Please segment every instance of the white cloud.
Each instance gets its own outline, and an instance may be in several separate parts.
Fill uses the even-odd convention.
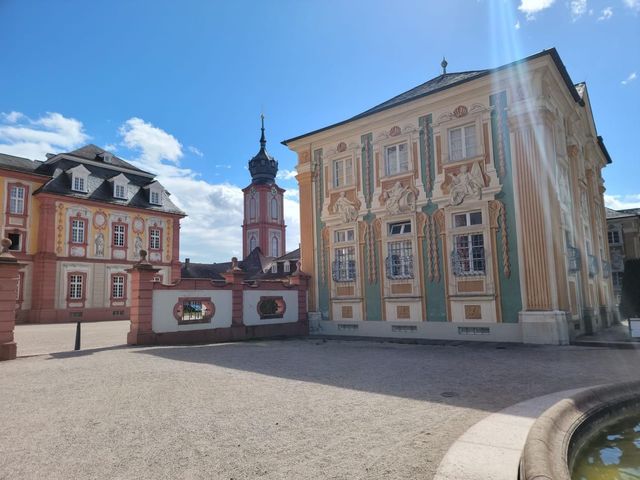
[[[299,197],[299,190],[295,188],[291,189],[288,189],[285,191],[284,196],[285,198],[298,199]]]
[[[294,180],[297,174],[297,171],[295,170],[280,169],[277,174],[276,177],[277,179],[286,180]]]
[[[604,194],[604,199],[606,207],[616,210],[621,210],[633,208],[640,208],[640,194],[622,195],[614,195]]]
[[[602,10],[601,15],[597,20],[600,21],[608,20],[609,19],[613,16],[613,12],[612,7],[607,7]]]
[[[522,27],[521,26],[519,20],[518,20],[514,26],[515,29],[518,30]]]
[[[11,112],[7,114],[2,114],[0,121],[0,151],[4,153],[36,159],[44,159],[47,153],[56,153],[70,151],[80,146],[88,141],[90,137],[85,133],[82,122],[55,112],[49,112],[34,120],[19,112]]]
[[[531,20],[535,18],[535,14],[541,11],[550,7],[556,0],[521,0],[521,2],[517,9],[525,14],[528,20]]]
[[[114,144],[107,144],[102,147],[105,151],[112,152],[112,153],[116,151],[117,151],[117,146]]]
[[[202,157],[204,156],[203,152],[198,149],[197,147],[193,146],[189,146],[187,147],[190,152],[200,157]]]
[[[587,12],[587,0],[571,0],[570,4],[571,16],[573,21],[575,21]]]
[[[243,194],[241,188],[228,182],[210,183],[201,178],[199,174],[190,169],[181,167],[179,162],[183,155],[182,145],[173,135],[139,118],[133,118],[126,121],[120,128],[120,133],[126,146],[138,152],[139,156],[131,160],[134,165],[157,174],[160,182],[171,194],[171,200],[188,215],[181,223],[181,259],[188,257],[195,262],[209,263],[230,261],[233,256],[242,257],[242,248]],[[299,242],[299,203],[291,196],[287,196],[284,201],[285,221],[287,225],[287,243],[289,251],[297,247]],[[230,169],[232,165],[220,164],[216,168]]]
[[[621,81],[622,86],[623,85],[626,85],[632,82],[637,79],[637,74],[636,72],[632,72],[626,79]]]
[[[640,11],[640,0],[623,0],[623,2],[627,7],[637,11]]]

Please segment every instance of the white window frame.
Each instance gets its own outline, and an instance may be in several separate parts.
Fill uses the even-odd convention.
[[[338,159],[332,161],[333,169],[333,188],[340,188],[353,185],[354,181],[353,166],[353,157],[346,157]]]
[[[15,185],[11,187],[10,196],[10,214],[19,215],[23,215],[24,213],[26,190],[25,186],[17,186]]]
[[[86,234],[86,219],[73,218],[71,222],[71,243],[76,244],[85,244]]]
[[[72,176],[72,190],[78,192],[87,193],[88,181],[88,177],[84,175],[80,175],[75,172]]]
[[[334,262],[332,268],[332,272],[333,280],[337,282],[348,282],[355,281],[356,277],[356,253],[355,246],[351,245],[346,245],[342,246],[334,247]]]
[[[276,274],[278,271],[277,263],[275,262],[274,262],[271,267],[271,273]]]
[[[405,221],[395,222],[388,224],[388,232],[390,236],[409,234],[412,232],[412,225],[410,219]]]
[[[384,151],[384,176],[389,177],[410,172],[411,163],[410,152],[410,142],[406,140],[400,142],[384,146],[383,153]],[[405,162],[402,162],[400,155],[400,145],[404,145],[406,149],[406,155]],[[396,165],[392,165],[390,158],[390,152],[395,149],[396,151],[396,156],[393,162]]]
[[[83,300],[84,282],[84,276],[80,274],[69,274],[69,299],[74,300]]]
[[[448,163],[454,163],[477,157],[481,151],[481,143],[479,138],[478,125],[477,121],[452,127],[447,130],[448,159]],[[461,134],[462,157],[458,158],[453,158],[452,137],[452,133],[459,130]],[[475,142],[474,149],[471,153],[467,144],[466,128],[473,127]]]
[[[125,247],[126,239],[126,229],[125,225],[119,224],[113,224],[113,243],[114,247],[118,247],[120,248]]]
[[[127,185],[123,183],[114,183],[114,198],[121,199],[127,199]],[[121,195],[120,193],[119,189],[120,191],[121,189]]]
[[[334,243],[351,243],[355,241],[355,233],[354,229],[343,229],[334,231]]]
[[[464,212],[458,213],[453,213],[452,216],[453,224],[453,228],[460,228],[473,227],[477,228],[477,226],[482,226],[484,223],[482,214],[482,210],[475,210],[473,211]],[[472,223],[472,215],[480,213],[480,223]],[[464,225],[456,225],[456,218],[464,218]]]
[[[278,257],[279,255],[279,248],[280,240],[277,235],[273,234],[271,238],[271,256],[274,257]]]
[[[394,236],[402,234],[391,234],[392,241],[387,241],[387,277],[391,279],[410,279],[414,278],[413,265],[413,245],[411,239],[395,239]]]
[[[283,270],[285,273],[289,273],[290,271],[290,263],[289,261],[285,261],[283,265]]]
[[[150,189],[149,196],[149,203],[155,205],[162,205],[162,194],[161,190],[157,189]]]
[[[161,231],[159,228],[155,228],[151,227],[149,231],[149,250],[161,250]]]
[[[619,229],[608,230],[608,244],[611,245],[620,245],[621,243],[621,233]],[[615,236],[614,235],[618,237],[617,242],[613,237]],[[613,242],[612,239],[614,240]]]
[[[487,265],[485,236],[483,231],[472,231],[474,232],[456,233],[453,236],[453,243],[454,253],[459,256],[457,260],[459,265],[453,272],[455,276],[482,275],[486,275]],[[458,239],[466,238],[466,246],[458,247]],[[474,237],[479,237],[482,241],[482,245],[474,244]],[[461,249],[466,249],[466,256],[460,258]],[[475,256],[478,251],[482,252],[477,256]]]
[[[117,300],[121,300],[125,298],[125,274],[119,275],[112,275],[112,286],[111,284],[112,292],[111,290],[112,299]]]

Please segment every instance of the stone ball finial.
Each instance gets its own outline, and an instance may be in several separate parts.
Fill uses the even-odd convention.
[[[146,263],[147,261],[147,251],[143,249],[142,248],[139,252],[140,259],[140,263]]]
[[[12,244],[12,241],[8,238],[4,237],[0,242],[1,248],[1,252],[4,253],[8,252],[8,251]]]
[[[448,62],[447,62],[445,57],[443,55],[442,63],[441,61],[441,66],[443,70],[443,75],[446,74],[446,67],[448,66]]]
[[[231,269],[234,270],[239,270],[238,261],[237,257],[233,256],[231,260]]]

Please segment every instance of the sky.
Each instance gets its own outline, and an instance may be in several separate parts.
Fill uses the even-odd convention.
[[[280,162],[278,182],[285,190],[285,217],[287,224],[287,251],[299,244],[299,208],[294,155],[280,141],[341,121],[441,74],[441,57],[446,56],[449,72],[493,68],[555,46],[574,82],[587,81],[598,134],[602,136],[614,162],[604,170],[607,205],[613,208],[640,207],[640,160],[637,137],[640,133],[640,0],[358,0],[182,1],[149,0],[74,1],[0,0],[0,152],[36,159],[93,143],[155,174],[172,195],[172,200],[188,214],[181,227],[181,257],[200,262],[222,262],[241,255],[242,189],[250,183],[247,162],[259,150],[260,114],[265,114],[268,151]]]

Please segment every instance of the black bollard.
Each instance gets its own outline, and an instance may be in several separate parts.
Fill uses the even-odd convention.
[[[76,326],[76,330],[75,345],[74,350],[80,350],[81,342],[81,323],[82,322],[78,321]]]

